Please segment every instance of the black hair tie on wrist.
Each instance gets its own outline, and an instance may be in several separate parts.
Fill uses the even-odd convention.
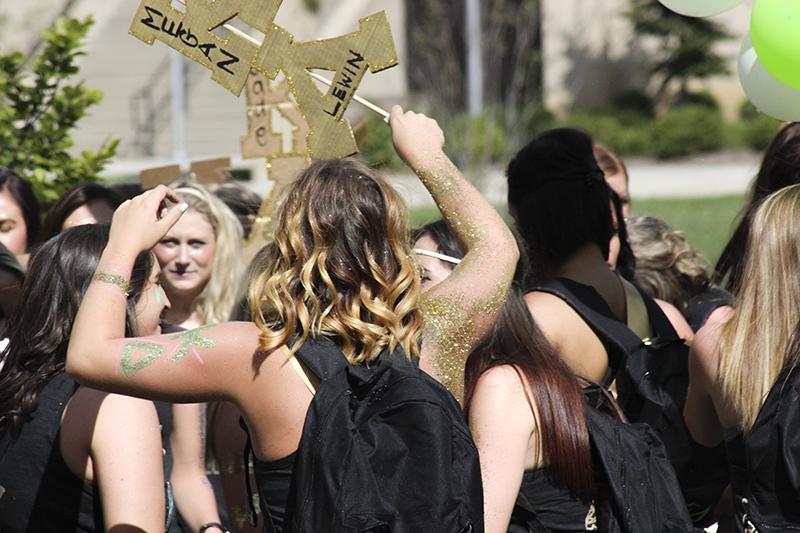
[[[198,533],[205,533],[209,529],[214,528],[218,529],[224,533],[230,533],[223,525],[218,522],[209,522],[202,525],[200,528]]]

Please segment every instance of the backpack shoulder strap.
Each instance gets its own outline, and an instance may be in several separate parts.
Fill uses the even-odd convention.
[[[642,296],[633,284],[621,277],[619,277],[625,292],[626,305],[627,325],[642,341],[653,338],[653,330],[650,321],[648,310]]]
[[[289,362],[292,367],[304,383],[310,392],[311,392],[312,396],[316,394],[316,386],[312,382],[306,371],[303,366],[294,354],[289,358]]]
[[[321,337],[309,337],[300,348],[296,351],[293,359],[297,359],[302,365],[302,370],[309,370],[320,382],[327,379],[331,376],[349,365],[347,360],[341,350],[332,339],[320,336]]]
[[[643,341],[623,323],[604,315],[593,309],[578,299],[574,295],[561,280],[551,279],[536,285],[533,290],[544,292],[557,296],[570,306],[579,316],[605,339],[627,354],[642,345]]]

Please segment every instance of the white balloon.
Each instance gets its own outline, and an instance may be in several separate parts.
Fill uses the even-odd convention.
[[[679,14],[692,17],[707,17],[717,15],[733,8],[742,3],[743,0],[659,0],[659,2],[669,9]]]
[[[771,76],[766,70],[758,58],[748,33],[744,39],[740,53],[738,64],[739,78],[746,94],[753,105],[761,112],[780,120],[789,121],[800,121],[800,91],[783,84]]]

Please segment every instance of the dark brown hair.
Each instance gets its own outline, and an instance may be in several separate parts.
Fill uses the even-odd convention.
[[[118,207],[122,200],[114,191],[102,185],[93,183],[79,186],[63,194],[49,209],[41,231],[40,242],[44,242],[61,232],[65,221],[73,212],[82,206],[95,202],[105,202],[112,211]]]
[[[748,201],[739,216],[739,222],[730,239],[723,250],[715,266],[714,281],[720,285],[727,276],[726,288],[735,294],[741,285],[742,277],[743,261],[751,220],[761,201],[774,192],[785,187],[800,183],[800,123],[793,122],[784,126],[773,139],[766,151],[758,174],[751,187]]]
[[[41,217],[40,205],[29,182],[22,178],[12,170],[6,167],[0,167],[0,192],[7,190],[20,207],[26,225],[27,233],[27,250],[30,251],[33,246],[37,241],[39,230],[41,223],[40,217]]]
[[[515,369],[528,387],[529,401],[536,406],[536,420],[542,455],[555,480],[567,487],[574,495],[584,499],[591,499],[594,491],[591,454],[582,389],[576,377],[535,323],[525,303],[520,283],[524,275],[524,269],[518,266],[517,273],[499,317],[492,330],[470,356],[467,363],[465,378],[465,409],[468,415],[477,382],[483,373],[494,366],[509,364]]]
[[[4,365],[0,377],[0,432],[19,429],[38,404],[38,397],[47,382],[64,369],[70,333],[82,299],[91,282],[109,235],[109,225],[84,225],[67,230],[38,247],[31,256],[17,312],[9,323],[8,331],[10,342],[0,356]],[[139,254],[135,262],[130,281],[130,294],[127,300],[126,336],[136,336],[135,304],[147,284],[154,260],[150,251]]]

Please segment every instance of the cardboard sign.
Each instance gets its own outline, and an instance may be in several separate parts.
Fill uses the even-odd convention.
[[[204,184],[220,184],[225,182],[230,176],[229,170],[231,166],[231,162],[230,158],[220,158],[216,159],[197,161],[192,162],[190,166],[190,171],[198,182]]]
[[[252,70],[246,86],[248,135],[241,137],[242,156],[246,159],[261,158],[272,158],[283,156],[307,155],[306,137],[309,132],[309,127],[290,95],[288,81],[284,78],[277,82],[272,82],[261,72]]]
[[[252,63],[258,52],[259,47],[241,35],[231,33],[226,40],[219,37],[212,32],[236,17],[254,28],[265,31],[269,28],[280,6],[280,0],[265,1],[261,0],[187,0],[185,13],[172,7],[172,0],[143,0],[140,4],[129,32],[136,37],[150,45],[159,40],[212,71],[212,79],[238,96],[246,81]]]
[[[171,7],[171,0],[142,0],[130,30],[133,35],[150,44],[155,40],[160,40],[211,70],[213,80],[238,96],[246,82],[250,67],[260,70],[273,80],[282,72],[309,128],[306,141],[309,156],[315,159],[343,157],[357,153],[358,149],[349,123],[343,116],[366,71],[378,72],[396,65],[398,61],[389,23],[383,12],[361,19],[359,31],[331,39],[296,43],[292,34],[272,23],[282,0],[186,0],[186,13]],[[237,31],[231,31],[228,39],[221,39],[212,31],[236,17],[246,24],[265,33],[264,41],[260,45],[247,35]],[[335,73],[332,85],[325,94],[319,90],[308,74],[309,69],[329,70]]]
[[[292,35],[277,25],[268,33],[260,49],[254,67],[273,79],[281,72],[289,81],[289,86],[310,128],[307,140],[309,152],[314,159],[343,157],[355,154],[358,150],[349,122],[342,117],[367,70],[378,72],[397,65],[397,56],[388,20],[383,12],[360,20],[360,31],[332,39],[300,43],[295,43]],[[308,73],[308,69],[321,69],[336,72],[327,94],[322,94]]]
[[[180,166],[178,164],[141,170],[140,175],[140,182],[143,190],[149,190],[161,184],[165,185],[180,178],[181,172]]]

